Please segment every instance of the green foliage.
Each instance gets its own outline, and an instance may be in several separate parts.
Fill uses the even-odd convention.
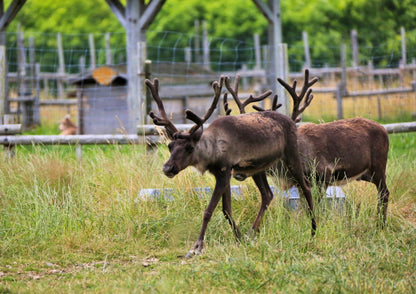
[[[293,71],[302,68],[304,58],[303,54],[302,31],[308,32],[313,66],[318,67],[326,65],[335,66],[339,64],[339,50],[341,43],[350,43],[350,31],[355,28],[358,33],[358,41],[360,48],[360,58],[364,61],[373,60],[375,66],[396,66],[400,59],[400,26],[408,30],[406,44],[410,53],[415,51],[416,42],[413,25],[416,12],[416,7],[413,0],[373,0],[369,1],[359,0],[281,0],[281,6],[283,41],[289,44],[289,54]],[[232,63],[238,66],[244,61],[253,59],[249,52],[245,52],[244,47],[252,47],[254,33],[260,34],[262,45],[267,42],[268,28],[267,21],[250,0],[204,1],[191,0],[187,1],[167,0],[148,32],[149,54],[152,60],[156,53],[160,59],[166,58],[172,61],[183,60],[183,53],[161,52],[166,47],[182,48],[187,47],[195,49],[195,21],[206,21],[212,49],[212,59],[224,63]],[[85,55],[88,42],[87,33],[94,33],[96,37],[96,48],[100,51],[104,46],[104,33],[108,32],[112,34],[112,47],[116,53],[118,61],[125,60],[125,36],[123,28],[104,0],[76,1],[31,0],[27,2],[10,26],[7,32],[15,32],[19,22],[23,31],[36,36],[35,41],[37,47],[54,50],[57,42],[53,35],[59,32],[65,34],[64,47],[73,49],[65,59],[74,59],[75,65],[80,55]],[[8,44],[13,47],[16,37],[10,33],[8,37]],[[408,62],[413,58],[415,54],[408,54]],[[237,40],[234,42],[224,42],[224,39]],[[52,34],[47,38],[40,34]],[[104,54],[98,57],[104,60]]]

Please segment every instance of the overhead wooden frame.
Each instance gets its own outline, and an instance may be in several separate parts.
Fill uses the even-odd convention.
[[[145,46],[141,46],[146,40],[146,34],[145,32],[154,20],[164,4],[167,0],[151,0],[146,4],[146,0],[126,0],[126,7],[118,0],[105,0],[121,24],[126,29],[127,41],[127,56],[128,94],[129,108],[133,117],[137,123],[142,124],[145,116],[141,106],[145,100],[144,87],[141,74],[142,68],[146,59]],[[273,51],[271,55],[271,65],[268,77],[271,77],[268,82],[273,90],[279,94],[279,98],[284,100],[286,94],[277,85],[276,76],[286,80],[286,71],[279,66],[280,52],[280,45],[282,41],[281,25],[280,20],[280,0],[252,0],[260,11],[267,19],[269,23],[269,43]],[[4,0],[0,0],[0,33],[5,31],[11,22],[26,2],[28,0],[13,0],[4,13]],[[6,45],[4,34],[0,34],[0,45]]]

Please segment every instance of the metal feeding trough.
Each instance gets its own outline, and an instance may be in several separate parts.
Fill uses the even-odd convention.
[[[173,192],[173,188],[155,188],[151,189],[141,189],[135,202],[142,200],[174,200]],[[271,186],[271,190],[275,196],[281,194],[289,207],[294,210],[299,209],[301,202],[298,189],[294,186],[289,189],[282,192],[277,188],[275,186]],[[331,186],[327,188],[324,198],[329,204],[342,208],[345,201],[345,195],[343,191],[340,187],[336,186]],[[193,189],[196,196],[203,198],[212,194],[212,189],[209,187],[198,187]],[[232,196],[237,199],[241,199],[243,195],[242,191],[242,187],[238,185],[234,185],[230,187]]]

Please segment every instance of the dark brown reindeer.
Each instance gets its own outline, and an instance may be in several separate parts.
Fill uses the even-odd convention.
[[[222,197],[222,211],[230,224],[237,239],[241,238],[241,233],[232,217],[230,183],[232,173],[252,176],[261,194],[262,202],[260,209],[252,227],[253,232],[257,230],[265,210],[272,199],[273,195],[268,184],[265,172],[278,161],[282,160],[286,165],[303,192],[308,202],[313,235],[315,233],[316,225],[313,213],[313,206],[310,188],[305,182],[297,145],[296,127],[293,121],[288,117],[273,111],[265,111],[235,116],[223,116],[213,121],[207,129],[203,130],[203,124],[210,116],[218,103],[224,78],[220,78],[220,82],[213,82],[214,97],[212,104],[202,119],[190,110],[186,110],[186,118],[196,123],[189,131],[179,132],[167,116],[161,99],[159,95],[159,83],[156,78],[153,82],[146,80],[145,82],[158,106],[160,116],[153,112],[149,114],[156,125],[164,126],[168,137],[171,141],[168,146],[171,156],[163,166],[163,173],[169,177],[173,177],[188,166],[194,166],[202,173],[209,171],[216,179],[215,187],[209,203],[203,214],[202,226],[198,238],[193,247],[186,256],[203,253],[205,230],[218,203]]]
[[[341,185],[354,180],[362,180],[373,183],[378,189],[378,216],[383,227],[386,221],[389,192],[386,183],[386,168],[389,145],[388,134],[384,127],[373,121],[363,118],[352,118],[321,124],[315,124],[311,123],[303,124],[298,127],[298,147],[303,163],[303,169],[306,175],[315,175],[317,182],[324,191],[330,185]],[[292,120],[296,122],[300,121],[300,116],[313,99],[311,86],[316,82],[317,77],[309,81],[309,71],[305,70],[304,84],[298,96],[296,92],[296,80],[291,86],[280,78],[278,80],[290,94],[293,100]]]

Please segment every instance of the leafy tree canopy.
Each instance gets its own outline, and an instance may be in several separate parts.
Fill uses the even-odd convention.
[[[399,59],[400,45],[400,26],[406,27],[408,48],[414,48],[416,44],[416,29],[414,25],[416,17],[416,0],[280,0],[281,8],[283,41],[289,44],[291,58],[302,60],[303,52],[302,30],[308,32],[312,58],[316,67],[324,63],[337,64],[339,59],[336,53],[341,43],[349,43],[351,29],[357,29],[361,58],[380,56],[380,60],[375,60],[376,64],[395,62]],[[206,21],[212,48],[223,46],[236,47],[235,43],[228,45],[219,40],[226,38],[249,44],[253,44],[253,33],[259,33],[263,45],[267,42],[268,27],[267,20],[258,10],[251,0],[202,1],[198,0],[167,0],[155,21],[149,28],[148,37],[149,44],[164,45],[166,41],[171,46],[185,47],[193,45],[190,41],[195,34],[195,20]],[[87,48],[87,33],[93,33],[98,37],[107,32],[112,33],[112,46],[121,52],[125,45],[125,36],[123,28],[104,0],[74,0],[68,1],[46,0],[32,0],[27,2],[7,30],[10,34],[17,31],[18,22],[26,34],[35,34],[36,46],[51,47],[56,46],[56,39],[43,37],[49,34],[53,35],[59,32],[65,35],[64,44],[65,48]],[[167,31],[178,32],[184,36],[180,41],[177,35],[162,33]],[[395,53],[393,60],[384,58],[386,52]],[[96,47],[104,46],[104,42],[97,41]],[[10,0],[5,2],[5,8],[10,4]]]

